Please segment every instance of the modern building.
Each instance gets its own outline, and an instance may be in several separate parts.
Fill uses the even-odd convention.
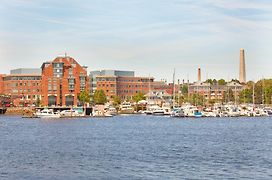
[[[11,70],[11,74],[7,75],[0,75],[0,94],[2,94],[9,95],[11,99],[14,106],[26,106],[36,104],[37,100],[42,98],[41,97],[41,74],[39,70],[37,69],[33,69],[27,68],[29,69]]]
[[[92,95],[95,91],[97,87],[97,83],[95,82],[97,82],[96,77],[99,76],[117,77],[121,76],[128,77],[133,77],[135,76],[135,72],[134,71],[130,71],[114,70],[99,70],[95,71],[91,71],[89,75],[90,79],[90,92]],[[113,79],[109,79],[110,81]]]
[[[74,58],[67,56],[62,57],[56,57],[53,61],[49,62],[44,62],[41,67],[42,71],[42,79],[41,83],[42,89],[42,104],[46,106],[77,106],[79,102],[78,100],[78,96],[83,90],[89,91],[89,78],[87,75],[87,67],[80,65]]]
[[[240,83],[246,83],[246,71],[245,58],[245,54],[244,49],[240,49],[240,59],[239,74],[239,79]]]

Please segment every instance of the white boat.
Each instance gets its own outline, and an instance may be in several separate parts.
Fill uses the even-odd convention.
[[[104,113],[106,116],[110,115],[108,116],[113,116],[117,115],[117,111],[116,108],[109,106],[110,107],[105,107],[104,109]]]
[[[71,110],[64,110],[60,112],[61,117],[79,117],[84,116],[84,113],[78,113],[80,112],[74,109],[69,109]]]
[[[171,114],[171,117],[185,117],[185,116],[184,112],[182,108],[174,108]]]
[[[190,117],[202,117],[203,115],[201,111],[200,112],[196,106],[188,105],[187,105],[183,107],[185,116]]]
[[[40,118],[60,118],[60,114],[58,113],[53,112],[53,110],[51,109],[43,109],[42,111],[38,111],[35,113],[35,117],[36,116]]]
[[[241,116],[240,109],[239,111],[238,107],[232,106],[230,106],[227,108],[228,112],[228,116],[231,117],[237,117]]]
[[[172,113],[170,104],[165,104],[165,102],[162,106],[162,108],[164,111],[164,115],[166,115],[170,116],[171,114]]]
[[[106,111],[107,109],[108,108],[103,105],[95,105],[93,108],[93,110],[91,116],[96,117],[110,117],[114,116],[110,114],[108,110],[108,112]]]
[[[272,116],[272,110],[269,108],[264,108],[263,111],[263,115],[266,116]]]
[[[120,113],[123,114],[133,114],[134,113],[134,109],[131,104],[130,102],[123,102],[120,106]]]
[[[154,110],[152,114],[152,115],[163,116],[165,114],[165,110],[162,108],[158,108]]]
[[[147,115],[152,115],[153,114],[153,110],[154,111],[159,108],[160,108],[158,105],[154,104],[148,104],[145,111],[143,112]]]

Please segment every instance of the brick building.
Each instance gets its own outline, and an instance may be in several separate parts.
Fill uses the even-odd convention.
[[[149,90],[154,78],[144,77],[139,77],[119,76],[97,76],[96,79],[96,89],[99,90],[104,90],[105,94],[110,101],[115,96],[119,96],[122,100],[131,99],[133,95],[134,95],[140,92],[144,94],[146,94]]]
[[[0,75],[0,94],[2,94],[9,95],[11,99],[14,106],[25,106],[32,105],[36,104],[37,100],[42,98],[41,97],[41,76],[40,72],[42,72],[38,69],[32,69],[28,68],[30,69],[20,69],[18,72],[18,69],[13,70],[12,69],[10,74],[8,75]]]
[[[46,106],[77,106],[79,102],[77,98],[80,93],[84,90],[89,91],[89,78],[87,75],[87,67],[79,65],[77,61],[70,57],[67,56],[63,57],[59,57],[55,58],[52,62],[44,62],[41,67],[42,69],[42,83],[41,81],[42,89],[42,104]]]
[[[3,94],[4,94],[4,79],[5,75],[4,74],[0,74],[0,95]]]
[[[154,81],[151,85],[151,89],[155,91],[163,91],[168,94],[173,95],[174,90],[174,86],[173,83],[168,83],[164,81]],[[175,84],[175,94],[178,94],[179,92],[180,86],[177,84]]]
[[[201,95],[205,97],[205,99],[213,99],[222,100],[224,96],[224,94],[229,92],[229,90],[232,90],[234,94],[234,96],[238,97],[240,92],[242,91],[243,87],[241,84],[234,82],[227,83],[226,85],[213,85],[209,83],[199,82],[195,82],[197,83],[189,84],[189,93],[190,95],[197,94]]]

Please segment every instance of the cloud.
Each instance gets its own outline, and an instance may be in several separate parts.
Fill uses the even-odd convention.
[[[92,68],[105,66],[114,68],[121,67],[133,68],[137,67],[136,71],[145,72],[141,69],[149,70],[159,77],[167,75],[176,65],[183,72],[190,73],[194,65],[204,66],[210,69],[209,72],[222,76],[236,73],[237,50],[244,46],[250,53],[248,59],[253,62],[253,57],[258,59],[260,64],[265,63],[271,65],[269,52],[272,44],[272,24],[271,19],[272,3],[264,0],[235,0],[222,1],[214,0],[168,0],[129,0],[109,0],[89,1],[85,0],[75,1],[70,0],[59,1],[4,0],[0,6],[0,29],[1,47],[0,62],[6,61],[18,65],[24,61],[39,63],[45,59],[53,58],[57,54],[67,51],[80,59],[82,63]],[[231,67],[228,72],[216,70],[227,66]],[[6,69],[0,67],[0,72]],[[171,70],[165,71],[166,66]],[[156,73],[164,70],[165,73]]]

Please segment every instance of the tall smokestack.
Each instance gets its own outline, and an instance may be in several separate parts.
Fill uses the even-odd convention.
[[[198,82],[201,82],[201,68],[198,68]]]
[[[245,56],[244,49],[241,48],[240,51],[240,59],[239,74],[239,79],[240,83],[246,83],[246,75],[245,60]]]

